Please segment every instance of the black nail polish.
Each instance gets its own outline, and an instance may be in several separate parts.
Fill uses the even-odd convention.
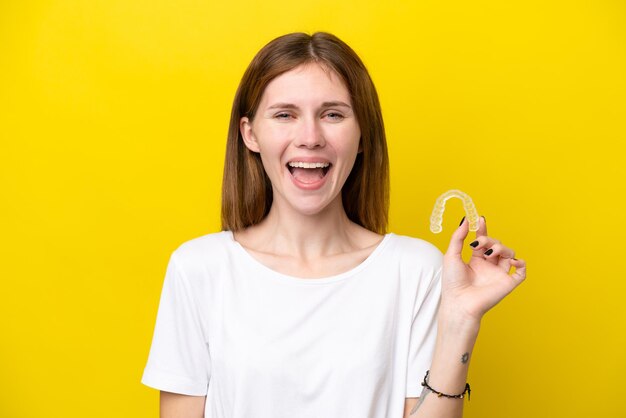
[[[472,246],[470,247],[476,248],[474,247],[478,246],[479,242],[478,241],[474,241],[468,245]]]
[[[518,261],[516,258],[512,258],[513,260]]]
[[[485,216],[481,216],[485,222],[486,224],[486,217]]]
[[[493,249],[488,249],[484,254],[487,256],[491,255],[493,253]]]
[[[464,216],[461,221],[459,225],[460,227],[462,225],[465,219],[465,216]]]

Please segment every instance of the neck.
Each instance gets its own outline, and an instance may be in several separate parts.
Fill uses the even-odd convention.
[[[306,215],[291,209],[285,204],[275,201],[267,217],[259,224],[255,226],[256,232],[256,246],[268,252],[284,254],[303,259],[314,259],[343,252],[355,245],[353,241],[356,225],[350,221],[343,207],[340,197],[318,214]]]

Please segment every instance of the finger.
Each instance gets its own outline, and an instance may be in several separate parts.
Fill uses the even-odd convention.
[[[503,269],[508,272],[511,266],[510,260],[514,258],[515,254],[514,250],[500,243],[498,243],[491,247],[491,253],[488,249],[485,253],[485,256],[493,260],[497,260],[497,264]]]
[[[485,250],[485,256],[491,258],[495,258],[499,257],[509,259],[513,259],[515,254],[513,250],[505,246],[501,243],[496,241],[492,246]]]
[[[498,264],[499,257],[493,256],[494,248],[499,248],[500,242],[493,238],[486,236],[480,236],[469,245],[473,248],[472,257],[473,258],[485,259],[492,264]]]
[[[452,234],[448,248],[446,252],[446,256],[461,257],[464,241],[468,234],[469,230],[469,224],[465,217],[464,217],[461,222],[460,226]]]
[[[482,255],[486,251],[496,245],[501,243],[497,239],[486,236],[480,236],[482,237],[477,237],[474,241],[469,244],[472,248],[475,254]]]
[[[478,222],[478,229],[476,232],[476,237],[486,236],[488,235],[487,231],[486,220],[484,216],[480,216]]]
[[[516,281],[518,286],[526,277],[526,264],[525,260],[512,258],[509,262],[515,268],[515,272],[509,276]]]

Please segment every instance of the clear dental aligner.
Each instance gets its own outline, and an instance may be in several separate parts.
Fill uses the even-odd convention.
[[[440,233],[442,229],[443,212],[445,211],[445,205],[447,200],[454,197],[462,200],[464,209],[466,213],[466,218],[469,222],[469,229],[472,231],[478,231],[478,214],[474,204],[469,195],[459,190],[453,189],[455,190],[449,190],[438,197],[432,212],[430,220],[430,230],[434,233]]]

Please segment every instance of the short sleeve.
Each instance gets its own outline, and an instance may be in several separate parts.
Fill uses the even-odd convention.
[[[174,252],[170,258],[164,280],[151,347],[141,382],[146,385],[163,391],[198,396],[203,396],[207,394],[208,385],[210,374],[210,360],[207,340],[203,328],[193,289],[183,272],[179,269]]]
[[[431,275],[431,280],[424,292],[418,292],[414,309],[410,337],[407,367],[406,397],[419,397],[423,389],[421,383],[427,370],[430,368],[434,351],[437,333],[437,314],[440,300],[441,290],[441,267]]]

